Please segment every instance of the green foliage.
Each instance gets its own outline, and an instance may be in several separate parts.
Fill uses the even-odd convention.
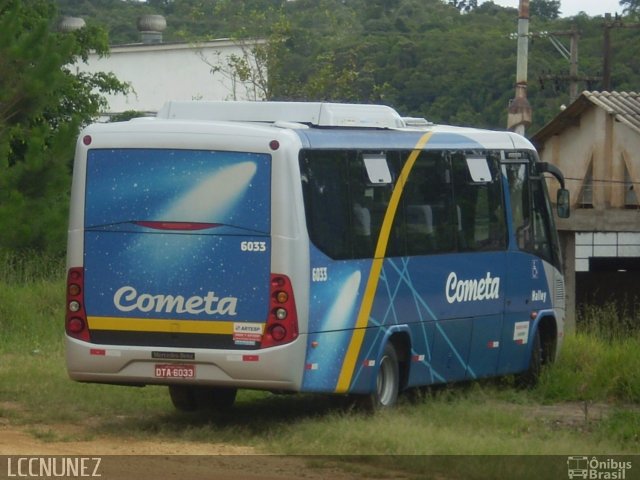
[[[64,276],[65,270],[64,260],[57,256],[46,255],[40,252],[30,251],[26,251],[18,253],[0,250],[0,282],[13,285],[26,284],[42,281],[56,281],[60,279]]]
[[[134,118],[144,117],[148,115],[144,112],[133,110],[128,110],[121,113],[112,115],[109,120],[112,122],[121,122],[130,120]]]
[[[577,322],[577,329],[582,333],[588,334],[607,342],[614,342],[636,337],[640,337],[640,306],[637,298],[633,298],[633,302],[629,301],[610,302],[603,305],[594,305],[586,304],[578,307]]]
[[[640,0],[619,0],[619,4],[624,7],[624,11],[628,13],[636,13],[636,14],[640,13]]]
[[[517,10],[486,2],[439,0],[181,0],[54,0],[61,14],[82,16],[88,27],[66,36],[53,31],[57,16],[52,0],[0,0],[0,126],[0,247],[15,249],[36,249],[60,254],[64,249],[70,163],[78,127],[96,115],[104,105],[103,93],[124,92],[127,87],[108,74],[72,74],[70,64],[86,59],[90,49],[106,54],[108,45],[137,42],[136,17],[148,13],[161,13],[167,17],[166,41],[188,41],[232,37],[242,46],[242,53],[232,57],[223,65],[211,65],[213,69],[250,88],[255,99],[362,102],[390,104],[404,115],[423,117],[438,123],[503,129],[506,124],[506,108],[514,95],[516,43],[508,37],[516,30]],[[530,44],[528,97],[533,109],[533,123],[528,131],[533,133],[555,116],[563,104],[569,104],[567,76],[569,64],[546,38],[534,38]],[[557,18],[559,5],[556,0],[531,0],[531,31],[568,31],[574,24],[580,34],[579,74],[595,78],[602,70],[602,19],[581,15],[571,18]],[[634,29],[615,28],[611,32],[613,59],[612,85],[618,91],[640,90],[640,38]],[[602,87],[598,79],[579,84],[579,89],[597,90]],[[637,0],[622,0],[630,15],[637,11]],[[266,41],[255,45],[256,37]]]
[[[578,312],[577,333],[565,339],[560,358],[556,365],[544,375],[537,392],[546,400],[552,401],[563,400],[571,400],[608,402],[612,401],[640,403],[640,328],[637,316],[626,310],[622,310],[614,302],[603,306],[585,306]]]
[[[600,307],[585,307],[579,314],[577,325],[578,333],[565,339],[560,359],[554,367],[544,376],[538,392],[546,399],[553,401],[560,399],[592,402],[614,401],[640,403],[640,329],[637,317],[619,309],[614,302]]]
[[[0,226],[0,248],[15,250],[36,250],[60,255],[64,250],[65,242],[70,166],[75,140],[79,127],[95,116],[106,103],[100,93],[125,91],[127,87],[109,73],[73,75],[71,63],[88,57],[90,49],[105,54],[108,50],[106,33],[98,27],[89,27],[70,34],[57,33],[54,28],[55,6],[51,0],[3,0],[0,4],[0,66],[3,72],[0,82]]]
[[[560,0],[532,0],[530,4],[530,12],[531,18],[539,17],[550,20],[559,18],[560,12]]]
[[[34,353],[60,354],[63,329],[64,307],[64,261],[58,256],[45,255],[39,252],[27,251],[17,253],[0,250],[0,333],[0,355],[26,352]]]
[[[542,377],[537,393],[547,401],[567,401],[571,400],[607,402],[611,401],[640,403],[640,336],[636,335],[612,342],[598,337],[592,333],[578,333],[565,339],[560,359],[555,366]]]
[[[82,2],[56,0],[64,13],[82,16],[109,29],[113,44],[138,41],[134,26],[135,17],[144,13],[162,13],[167,19],[166,41],[231,37],[245,43],[249,39],[262,38],[267,42],[247,49],[226,65],[211,67],[254,88],[256,99],[344,101],[389,104],[405,115],[425,117],[434,122],[503,129],[506,125],[506,109],[514,93],[516,54],[516,43],[508,37],[517,29],[517,9],[502,7],[491,2],[444,0],[255,0],[240,2],[232,0],[151,0],[144,2],[129,0],[86,0]],[[530,46],[528,97],[533,109],[533,124],[528,130],[533,133],[553,118],[563,104],[569,104],[567,75],[570,66],[547,38],[534,38]],[[581,15],[571,18],[558,18],[561,3],[556,0],[531,0],[531,32],[568,31],[574,24],[580,32],[579,76],[597,77],[602,70],[602,19]],[[615,90],[639,90],[640,57],[635,54],[640,48],[640,40],[633,29],[616,29],[612,32],[613,52],[613,83]],[[579,85],[579,90],[600,88],[601,82],[590,80]],[[259,74],[251,74],[252,56],[257,59],[253,65]],[[637,0],[622,0],[631,9]],[[557,37],[567,45],[567,37]],[[123,24],[129,29],[124,36]]]
[[[640,445],[640,411],[636,410],[618,409],[604,422],[598,426],[598,430],[603,438],[614,440],[621,444],[634,445]]]

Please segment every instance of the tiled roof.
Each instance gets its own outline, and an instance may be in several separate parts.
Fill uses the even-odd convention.
[[[604,109],[611,114],[615,116],[616,120],[626,124],[635,130],[640,134],[640,93],[634,92],[586,92],[582,92],[590,101]]]
[[[636,92],[595,92],[584,91],[577,99],[540,130],[531,137],[535,144],[541,144],[548,138],[559,133],[569,125],[573,125],[582,113],[588,108],[594,105],[605,110],[605,111],[614,116],[617,121],[625,124],[640,134],[640,93]]]

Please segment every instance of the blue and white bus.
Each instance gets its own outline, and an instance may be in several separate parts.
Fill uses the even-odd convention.
[[[543,365],[554,360],[562,343],[565,303],[560,251],[544,177],[548,171],[564,184],[556,168],[540,162],[532,145],[518,134],[434,125],[420,119],[403,118],[386,106],[320,103],[250,102],[170,102],[153,118],[88,126],[79,137],[75,158],[68,241],[66,331],[67,370],[72,380],[127,385],[167,384],[173,404],[181,410],[230,407],[239,388],[279,391],[354,394],[375,406],[393,406],[400,391],[413,387],[512,374],[533,382]],[[569,214],[567,191],[559,188],[559,215]]]

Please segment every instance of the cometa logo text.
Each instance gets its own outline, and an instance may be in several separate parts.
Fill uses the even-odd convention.
[[[489,271],[484,278],[476,279],[459,279],[455,272],[451,272],[448,277],[446,283],[445,292],[448,303],[493,300],[499,298],[500,282],[500,277],[492,277]]]
[[[236,316],[237,297],[226,297],[220,298],[210,291],[204,296],[193,296],[186,298],[181,295],[154,295],[146,293],[139,294],[133,286],[123,286],[115,292],[113,300],[116,308],[124,313],[136,310],[143,312],[185,313],[192,314],[227,315]]]

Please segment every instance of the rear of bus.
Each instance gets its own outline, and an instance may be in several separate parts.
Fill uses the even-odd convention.
[[[188,386],[195,385],[234,389],[240,387],[285,390],[299,390],[302,372],[290,358],[304,358],[304,343],[301,339],[292,280],[307,272],[295,273],[285,258],[272,264],[272,251],[296,251],[295,232],[272,214],[273,178],[286,169],[288,150],[280,145],[291,141],[286,132],[267,127],[149,119],[121,123],[92,125],[79,137],[74,168],[67,262],[68,271],[66,329],[67,369],[72,380],[131,385],[162,384],[174,386],[173,393],[189,392]],[[280,202],[278,213],[287,218],[297,215],[291,202]]]

